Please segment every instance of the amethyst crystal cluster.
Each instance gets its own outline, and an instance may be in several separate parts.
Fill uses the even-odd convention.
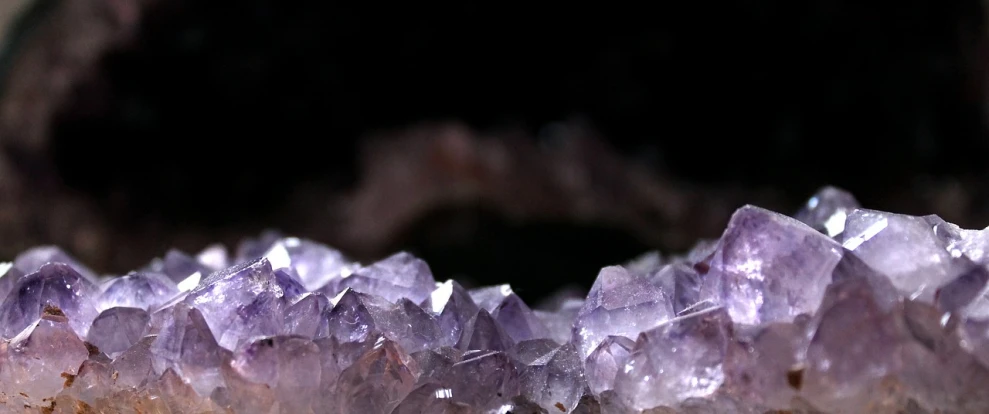
[[[912,413],[989,412],[989,231],[964,230],[935,216],[916,217],[863,209],[844,191],[826,187],[793,218],[749,205],[736,210],[720,240],[703,242],[686,255],[664,258],[654,252],[623,266],[605,267],[587,295],[563,295],[534,310],[505,285],[466,289],[455,281],[436,282],[426,262],[403,252],[366,266],[353,262],[336,250],[305,240],[268,234],[242,244],[233,255],[215,246],[194,257],[173,251],[138,271],[119,277],[99,276],[54,247],[35,248],[0,266],[0,409],[5,412],[200,413],[525,413],[548,412],[615,413],[908,412]]]

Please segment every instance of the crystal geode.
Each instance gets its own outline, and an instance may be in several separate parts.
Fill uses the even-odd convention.
[[[55,247],[31,248],[0,268],[0,406],[3,412],[202,413],[491,413],[846,412],[972,413],[989,411],[989,231],[962,229],[935,216],[916,217],[863,209],[844,191],[826,187],[792,218],[750,205],[736,210],[720,240],[702,242],[685,255],[665,258],[654,252],[624,265],[602,268],[587,296],[561,294],[537,309],[529,306],[506,285],[466,289],[455,281],[437,282],[425,261],[403,252],[367,266],[354,262],[334,249],[313,242],[269,233],[242,243],[233,255],[216,245],[193,257],[174,250],[142,269],[120,277],[99,276]]]

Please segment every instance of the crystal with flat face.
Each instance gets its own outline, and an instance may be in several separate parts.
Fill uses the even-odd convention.
[[[98,314],[95,300],[99,290],[94,285],[68,265],[60,263],[50,263],[44,265],[37,271],[20,279],[14,286],[12,290],[0,305],[0,326],[3,338],[11,338],[38,320],[46,308],[58,308],[68,319],[69,324],[79,337],[85,337],[92,322]]]
[[[175,283],[163,274],[150,272],[133,273],[112,280],[107,283],[96,304],[101,311],[114,307],[127,307],[143,309],[149,311],[154,310],[179,295],[179,290]]]
[[[290,237],[281,239],[272,245],[264,255],[270,261],[274,269],[291,269],[307,290],[314,291],[341,277],[347,277],[360,266],[348,259],[339,251],[308,240]]]
[[[569,411],[573,409],[582,395],[585,387],[583,364],[575,347],[571,343],[556,348],[549,353],[521,367],[520,378],[522,394],[529,401],[547,410]]]
[[[462,334],[461,339],[457,346],[460,349],[464,351],[495,351],[506,352],[512,349],[514,344],[510,336],[506,333],[501,325],[485,310],[481,309],[469,322]]]
[[[81,365],[89,356],[88,349],[72,328],[70,321],[58,308],[48,306],[38,319],[29,325],[7,343],[0,348],[0,389],[7,399],[6,403],[12,406],[34,405],[41,406],[45,400],[62,390],[67,375],[76,375]]]
[[[142,386],[155,378],[155,372],[152,363],[153,356],[150,348],[157,338],[156,334],[145,336],[118,356],[114,358],[111,365],[116,375],[115,383],[122,388],[137,388]]]
[[[283,410],[298,412],[311,409],[320,391],[320,371],[310,369],[320,364],[320,348],[309,339],[290,336],[276,336],[257,340],[244,346],[233,354],[230,366],[241,378],[253,384],[260,384],[272,391]]]
[[[725,361],[731,336],[731,320],[726,310],[717,308],[678,318],[646,332],[639,336],[631,356],[615,380],[615,390],[627,406],[641,410],[662,406],[674,407],[691,398],[705,398],[713,396],[725,381]]]
[[[169,316],[151,346],[152,362],[155,372],[173,371],[182,378],[186,378],[194,389],[201,395],[208,395],[218,386],[222,385],[221,366],[226,356],[230,351],[224,349],[218,344],[205,319],[198,309],[192,308],[186,304],[181,303],[159,312],[166,312]]]
[[[449,280],[437,286],[437,287],[423,303],[423,309],[429,312],[436,317],[437,322],[441,337],[439,342],[444,346],[455,346],[459,340],[462,333],[470,321],[477,313],[479,309],[467,291],[457,281]]]
[[[443,382],[450,388],[454,401],[462,403],[480,410],[486,410],[497,409],[510,402],[511,397],[519,395],[520,391],[519,375],[514,362],[506,353],[495,351],[472,351],[464,354],[463,360],[453,365],[449,372],[449,378]]]
[[[847,220],[846,229],[841,239],[844,247],[852,252],[870,266],[886,275],[903,296],[931,302],[937,290],[968,269],[968,260],[949,251],[948,242],[935,232],[935,228],[945,222],[936,216],[916,217],[863,209],[852,211]]]
[[[591,391],[597,395],[612,389],[619,370],[623,369],[636,343],[632,340],[621,336],[609,336],[602,341],[588,357],[585,364],[585,372],[587,383]]]
[[[146,311],[138,308],[114,307],[103,311],[94,321],[86,339],[90,344],[94,345],[102,352],[112,358],[127,350],[139,341],[149,330],[150,317]]]
[[[669,292],[664,292],[641,277],[629,274],[623,267],[613,266],[602,269],[590,291],[587,298],[574,323],[572,342],[577,345],[583,361],[607,336],[617,335],[628,337],[637,337],[639,333],[657,326],[673,317],[673,310]]]
[[[789,217],[753,206],[744,206],[734,213],[710,263],[710,269],[702,278],[702,296],[724,306],[734,323],[755,324],[791,320],[799,314],[813,312],[819,305],[830,279],[832,271],[842,256],[841,246],[830,238]]]
[[[279,285],[268,261],[262,258],[214,273],[204,280],[184,298],[183,302],[199,310],[217,339],[219,345],[227,349],[234,349],[240,344],[257,335],[274,335],[280,333],[284,326],[284,318],[282,313],[286,304],[283,297],[284,293]]]
[[[374,294],[382,297],[392,302],[396,302],[402,298],[406,298],[418,304],[423,302],[435,288],[435,281],[428,265],[420,259],[415,257],[408,253],[401,252],[365,267],[358,269],[351,274],[334,280],[322,289],[332,295],[337,294],[348,288],[364,293]]]
[[[373,348],[363,355],[352,365],[342,372],[335,388],[336,405],[340,413],[388,413],[402,402],[414,388],[420,370],[415,361],[394,342],[385,339],[375,344]]]
[[[854,210],[860,207],[858,201],[848,192],[833,186],[828,186],[818,190],[794,216],[798,220],[819,231],[831,237],[835,237],[843,232],[847,216]]]

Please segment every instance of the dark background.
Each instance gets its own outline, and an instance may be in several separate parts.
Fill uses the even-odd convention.
[[[492,2],[431,5],[318,2],[157,0],[130,11],[115,1],[35,2],[4,53],[1,104],[34,114],[0,120],[0,141],[6,154],[7,204],[22,204],[0,212],[1,259],[35,243],[58,243],[104,272],[123,272],[174,246],[195,252],[211,240],[231,243],[270,227],[328,242],[365,261],[404,248],[425,256],[439,278],[462,275],[478,283],[510,282],[530,300],[568,282],[588,286],[600,266],[621,262],[647,250],[683,251],[697,238],[716,237],[734,207],[753,202],[790,213],[821,185],[834,184],[852,191],[865,206],[917,214],[936,213],[965,226],[983,227],[989,220],[984,189],[987,176],[986,95],[987,31],[984,4],[975,0],[853,1],[665,2],[638,9],[604,3],[547,8]],[[553,196],[554,179],[546,179],[544,201],[528,203],[506,196],[549,173],[536,168],[548,158],[574,166],[591,185],[580,198],[614,206],[586,213],[568,196]],[[383,212],[406,218],[362,240],[359,197],[401,190],[413,194],[380,204]],[[374,155],[390,142],[404,143],[416,184],[403,185],[370,179],[376,164],[397,162]],[[580,156],[566,156],[570,137],[549,127],[576,124],[588,143]],[[511,174],[490,177],[492,146],[514,153]],[[431,134],[453,124],[464,130],[460,139],[430,141]],[[453,184],[430,187],[429,182],[459,183],[472,182],[475,196],[457,199]],[[661,183],[666,192],[642,202],[652,188],[627,174]],[[93,39],[85,53],[63,46],[78,38]],[[434,194],[425,208],[410,208],[425,193]],[[457,145],[483,149],[461,158]],[[434,150],[442,156],[416,156]]]

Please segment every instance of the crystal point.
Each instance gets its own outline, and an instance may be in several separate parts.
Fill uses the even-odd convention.
[[[11,292],[0,305],[0,326],[3,338],[11,338],[40,318],[45,308],[54,307],[66,315],[72,328],[80,336],[84,338],[97,314],[95,299],[98,289],[85,278],[68,265],[60,263],[50,263],[44,265],[36,272],[21,278],[14,286]]]
[[[845,231],[842,238],[843,246],[871,267],[882,271],[903,296],[932,301],[937,289],[949,282],[967,269],[967,260],[961,257],[954,257],[948,248],[948,242],[939,236],[935,230],[944,221],[935,216],[916,217],[864,209],[857,209],[849,215]]]
[[[819,189],[793,217],[819,231],[831,237],[835,237],[843,232],[847,216],[854,210],[860,207],[858,201],[847,191],[831,186]]]
[[[358,269],[348,276],[337,279],[327,287],[332,286],[332,294],[337,294],[348,287],[362,293],[378,295],[392,302],[396,302],[402,298],[407,298],[416,303],[422,303],[435,288],[435,281],[428,265],[422,260],[408,253],[398,253],[365,267]]]
[[[629,274],[624,268],[617,266],[602,269],[590,291],[586,300],[579,312],[573,327],[573,341],[579,348],[582,359],[586,358],[599,343],[609,336],[614,335],[629,337],[635,337],[641,332],[657,326],[673,317],[673,310],[668,291],[664,292],[649,283],[646,279]]]
[[[156,309],[178,295],[179,290],[175,283],[163,274],[149,272],[133,273],[109,281],[98,299],[98,308],[103,310],[115,307],[129,307],[150,310]]]
[[[751,324],[791,320],[799,314],[813,312],[819,305],[830,279],[832,271],[842,256],[842,249],[836,242],[791,218],[753,206],[745,206],[735,212],[712,258],[709,272],[703,276],[703,294],[724,306],[733,320],[738,323]]]
[[[511,338],[490,314],[482,308],[468,324],[468,326],[464,331],[458,346],[462,350],[479,350],[498,351],[505,352],[511,350],[514,344]]]
[[[341,277],[347,277],[358,268],[357,264],[348,259],[339,251],[308,240],[290,237],[281,239],[272,245],[264,255],[272,261],[274,269],[289,268],[297,274],[304,288],[310,291],[314,291]]]
[[[13,265],[25,274],[35,273],[48,263],[60,263],[70,267],[91,282],[95,283],[98,279],[96,273],[83,265],[70,255],[56,246],[38,246],[25,251],[18,255],[14,260]]]
[[[677,319],[640,335],[631,356],[615,381],[615,390],[629,406],[640,410],[658,407],[674,407],[692,398],[710,398],[725,381],[724,365],[731,334],[731,320],[726,310],[716,308]]]

